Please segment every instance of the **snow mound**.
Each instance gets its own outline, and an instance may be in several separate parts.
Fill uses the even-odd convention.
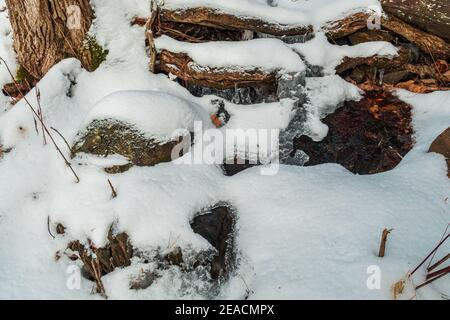
[[[95,120],[105,120],[110,119],[122,121],[133,126],[146,135],[161,141],[171,139],[173,134],[181,129],[185,129],[193,131],[195,121],[201,121],[205,124],[210,123],[207,113],[198,105],[173,95],[157,91],[118,91],[107,96],[95,105],[85,120],[84,125],[87,126]]]
[[[167,36],[163,36],[155,39],[155,45],[157,50],[167,50],[176,53],[185,53],[194,60],[197,64],[214,68],[236,68],[246,70],[257,68],[269,72],[281,70],[287,72],[301,72],[305,70],[305,66],[299,55],[295,53],[292,49],[280,40],[276,39],[256,39],[248,41],[238,42],[227,42],[223,41],[204,43],[187,43],[178,41]]]

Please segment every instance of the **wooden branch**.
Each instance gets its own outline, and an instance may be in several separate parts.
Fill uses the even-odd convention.
[[[193,24],[222,29],[247,30],[269,34],[275,36],[292,36],[305,35],[313,33],[313,26],[304,26],[270,23],[256,18],[236,16],[231,14],[220,12],[219,10],[201,7],[178,10],[160,9],[160,17],[161,21],[168,21]]]
[[[172,74],[186,82],[202,86],[220,89],[232,89],[241,87],[258,86],[267,86],[272,87],[276,86],[276,73],[267,73],[256,69],[244,71],[221,68],[210,68],[196,64],[187,54],[170,52],[166,50],[162,50],[158,55],[157,71],[168,74]]]

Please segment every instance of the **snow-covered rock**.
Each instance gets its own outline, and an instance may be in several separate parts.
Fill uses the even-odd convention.
[[[169,94],[156,91],[121,91],[109,95],[103,99],[94,107],[85,120],[85,125],[78,135],[77,141],[72,149],[72,154],[85,153],[100,156],[121,155],[133,164],[140,166],[151,166],[163,162],[169,162],[176,159],[180,154],[172,154],[173,149],[182,142],[183,138],[190,139],[189,135],[193,130],[195,121],[200,121],[206,125],[210,122],[205,111],[200,106]],[[108,171],[120,171],[129,168],[129,164],[125,164]]]

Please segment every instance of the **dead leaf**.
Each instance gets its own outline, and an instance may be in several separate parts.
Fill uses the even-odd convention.
[[[391,291],[393,295],[393,299],[395,300],[403,293],[405,286],[405,281],[406,280],[402,279],[401,280],[397,282],[391,287]]]

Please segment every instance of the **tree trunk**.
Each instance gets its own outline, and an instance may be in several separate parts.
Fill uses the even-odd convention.
[[[406,22],[416,26],[423,30],[438,36],[450,42],[450,0],[445,0],[381,0],[382,5],[385,12],[389,13]]]
[[[89,0],[6,0],[9,16],[14,34],[14,46],[19,64],[32,76],[37,79],[42,78],[50,68],[64,58],[69,57],[78,58],[86,69],[92,70],[93,59],[86,34],[89,30],[93,19],[93,12]]]

